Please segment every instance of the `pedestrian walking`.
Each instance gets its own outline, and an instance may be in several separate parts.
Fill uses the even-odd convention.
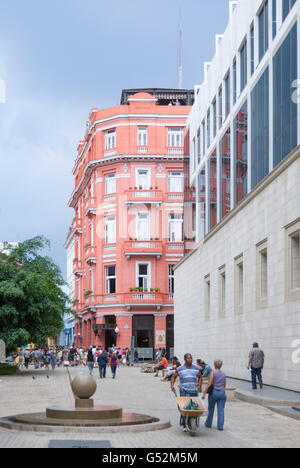
[[[110,365],[112,374],[112,378],[115,379],[116,375],[116,371],[118,363],[118,361],[117,356],[115,352],[113,352],[110,358]]]
[[[199,367],[193,364],[193,358],[190,353],[186,353],[184,357],[185,365],[181,366],[176,369],[174,374],[171,379],[171,390],[175,393],[175,387],[174,387],[176,379],[179,377],[180,381],[180,397],[197,397],[200,390],[201,380],[201,372]],[[185,419],[182,415],[180,418],[180,425],[182,426],[184,433],[187,429]]]
[[[41,351],[38,349],[36,347],[32,354],[34,359],[34,365],[35,369],[38,369],[40,365]]]
[[[252,386],[253,390],[257,390],[257,379],[258,379],[261,390],[263,387],[262,371],[264,367],[265,354],[264,354],[263,350],[259,348],[259,344],[255,342],[253,345],[252,349],[251,349],[249,354],[248,369],[251,369],[252,382]]]
[[[90,347],[87,354],[87,363],[89,371],[89,373],[92,377],[93,373],[93,372],[95,360],[93,353],[92,346],[90,346]]]
[[[108,363],[108,359],[107,354],[104,350],[102,353],[100,353],[97,360],[99,368],[100,379],[105,378],[106,378],[106,367]]]
[[[19,353],[19,368],[22,369],[23,369],[24,365],[24,351],[22,348]]]
[[[45,352],[44,350],[45,356],[45,361],[44,359],[45,367],[45,368],[48,376],[49,370],[49,366],[51,361],[50,356],[50,351],[46,350]]]
[[[25,368],[28,369],[30,360],[31,358],[31,354],[29,350],[27,348],[24,353],[25,364]]]
[[[209,395],[208,400],[208,415],[205,426],[211,429],[214,415],[215,405],[217,404],[218,417],[217,420],[217,426],[219,431],[223,431],[225,417],[224,412],[227,398],[225,390],[226,388],[226,374],[221,370],[224,363],[220,360],[216,360],[214,364],[215,371],[211,372],[210,376],[209,381],[205,390],[202,397],[204,401],[207,394]]]
[[[56,351],[54,350],[52,350],[50,355],[51,365],[52,370],[54,373],[57,364],[56,357]]]

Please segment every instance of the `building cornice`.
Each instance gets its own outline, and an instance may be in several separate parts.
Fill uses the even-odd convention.
[[[77,202],[78,195],[83,192],[88,182],[92,172],[96,169],[100,167],[104,167],[113,164],[128,162],[165,162],[163,163],[175,161],[179,162],[189,158],[189,155],[179,155],[149,154],[131,154],[133,155],[125,154],[116,154],[116,155],[105,157],[95,160],[89,162],[85,167],[83,173],[79,182],[77,186],[72,193],[68,206],[74,208]]]

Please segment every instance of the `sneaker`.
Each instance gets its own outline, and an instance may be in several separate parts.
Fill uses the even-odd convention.
[[[186,427],[182,427],[182,432],[187,432],[187,428]]]
[[[260,389],[263,389],[263,383],[260,383]]]

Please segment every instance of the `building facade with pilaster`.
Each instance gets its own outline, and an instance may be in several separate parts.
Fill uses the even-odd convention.
[[[122,105],[104,110],[93,108],[89,118],[85,139],[80,142],[73,171],[75,184],[70,203],[75,215],[72,228],[75,250],[73,262],[73,272],[75,280],[75,293],[74,310],[76,314],[75,333],[75,344],[85,346],[94,345],[109,347],[114,345],[131,348],[131,336],[141,357],[152,359],[155,348],[174,348],[174,320],[173,305],[174,283],[173,267],[184,255],[183,203],[188,176],[185,172],[185,158],[184,141],[187,117],[191,108],[187,103],[187,94],[183,91],[167,90],[140,92],[136,90],[133,94],[122,92]],[[189,99],[192,92],[188,92]]]

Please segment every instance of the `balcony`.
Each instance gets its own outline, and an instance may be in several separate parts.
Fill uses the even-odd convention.
[[[83,224],[82,223],[82,219],[80,218],[74,218],[72,229],[75,235],[76,234],[82,234],[82,228]]]
[[[177,252],[183,252],[184,250],[184,242],[169,242],[168,241],[167,246],[168,251]]]
[[[82,314],[84,310],[94,309],[98,306],[103,306],[112,307],[113,305],[126,307],[129,310],[134,307],[151,307],[160,310],[165,305],[173,306],[174,295],[171,293],[165,293],[154,291],[132,291],[127,293],[121,293],[96,295],[92,294],[84,297],[82,305],[79,303],[74,306],[74,311]]]
[[[168,147],[167,149],[167,153],[171,155],[184,155],[184,148],[182,147]]]
[[[96,215],[96,199],[93,197],[89,197],[91,198],[88,198],[85,204],[85,216],[91,217]]]
[[[141,147],[138,147],[138,153],[148,153],[148,147],[143,146],[139,146]]]
[[[92,306],[96,304],[97,300],[96,296],[92,294],[87,296],[86,296],[84,300],[85,302],[85,307],[90,306]]]
[[[88,246],[85,250],[85,262],[89,264],[96,264],[97,262],[97,248],[93,246]]]
[[[166,196],[168,196],[168,200],[183,202],[184,200],[184,193],[182,192],[171,192]]]
[[[73,263],[73,274],[77,276],[82,276],[83,274],[83,265],[81,261],[77,259],[75,259]]]
[[[124,244],[124,253],[128,260],[130,260],[131,256],[156,256],[157,259],[160,259],[163,253],[163,246],[162,242],[158,240],[153,241],[141,240],[134,240],[130,241],[126,241]]]
[[[151,187],[149,190],[137,189],[135,188],[134,190],[130,190],[125,192],[125,204],[129,205],[141,203],[146,204],[161,204],[163,199],[163,195],[161,190],[156,190],[158,189],[153,190]]]

